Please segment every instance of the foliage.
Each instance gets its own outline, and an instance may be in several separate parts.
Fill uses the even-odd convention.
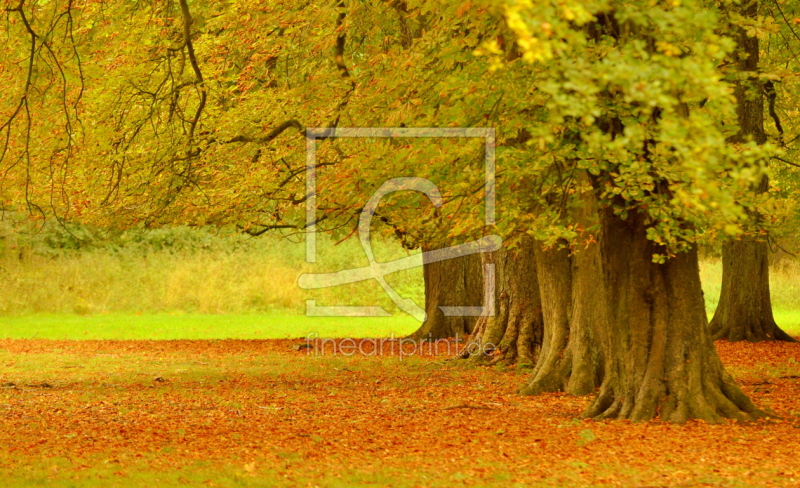
[[[750,208],[759,207],[764,215],[775,213],[777,193],[762,201],[745,190],[759,178],[769,157],[794,158],[788,139],[797,127],[787,121],[783,138],[759,148],[753,143],[732,146],[725,141],[737,129],[729,79],[736,76],[724,63],[734,44],[725,35],[729,25],[740,25],[777,46],[792,46],[770,59],[763,78],[783,81],[777,109],[789,119],[796,95],[793,17],[796,7],[776,2],[758,19],[737,18],[727,7],[694,0],[663,3],[605,1],[552,3],[548,1],[468,2],[271,2],[262,6],[240,0],[190,5],[181,2],[53,4],[54,11],[71,16],[62,50],[72,49],[81,69],[63,62],[66,80],[59,89],[33,91],[25,102],[52,111],[59,93],[82,121],[68,152],[55,150],[64,142],[42,136],[51,129],[54,112],[31,118],[31,134],[20,141],[38,140],[30,165],[11,164],[24,151],[16,141],[2,158],[11,176],[2,197],[7,209],[31,205],[59,218],[121,228],[172,223],[237,227],[253,233],[276,227],[303,227],[305,127],[356,126],[490,126],[498,128],[499,182],[498,231],[508,237],[530,232],[545,240],[576,239],[584,231],[573,226],[569,210],[587,189],[584,171],[619,215],[644,209],[650,217],[650,236],[670,254],[697,240],[741,232]],[[412,175],[428,177],[440,186],[446,204],[438,210],[411,193],[393,195],[380,210],[385,230],[401,236],[408,246],[472,238],[485,232],[482,225],[482,148],[473,141],[347,140],[319,140],[319,227],[345,237],[354,229],[357,213],[374,189],[389,177]],[[23,3],[8,15],[9,36],[24,40],[18,19],[30,17],[36,30],[47,24],[42,5]],[[4,51],[3,65],[26,59],[21,40]],[[62,173],[47,172],[48,150],[60,156]],[[12,81],[25,73],[11,70],[4,74]],[[81,99],[73,98],[74,84],[81,86]]]

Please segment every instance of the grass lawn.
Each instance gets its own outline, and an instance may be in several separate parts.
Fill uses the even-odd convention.
[[[24,339],[89,340],[167,340],[190,339],[277,339],[306,337],[310,334],[316,334],[320,337],[401,337],[410,333],[419,327],[419,323],[409,316],[377,317],[308,317],[301,315],[264,314],[224,315],[180,314],[133,314],[112,313],[83,316],[72,314],[37,314],[0,317],[0,338]]]
[[[437,487],[470,486],[522,487],[645,486],[714,486],[719,487],[798,486],[800,475],[795,456],[800,449],[800,344],[719,344],[720,354],[747,394],[760,406],[770,408],[782,417],[748,424],[707,425],[699,421],[678,425],[656,423],[596,422],[577,419],[590,398],[551,394],[522,398],[515,393],[528,375],[525,371],[463,367],[431,355],[400,359],[384,350],[385,355],[344,357],[292,350],[296,340],[158,341],[47,341],[37,340],[0,340],[0,483],[5,487],[149,487],[196,486],[239,487],[350,486]]]
[[[773,312],[775,319],[778,324],[783,330],[796,337],[800,337],[800,310],[785,310],[775,309]]]
[[[414,331],[420,325],[413,318],[404,315],[371,318],[359,317],[307,317],[302,315],[278,314],[209,315],[195,314],[136,314],[111,313],[82,316],[73,314],[36,314],[0,317],[0,338],[17,339],[96,340],[160,340],[221,339],[271,339],[302,338],[314,333],[321,337],[401,337]],[[790,334],[800,337],[800,311],[775,310],[775,318],[779,325]]]

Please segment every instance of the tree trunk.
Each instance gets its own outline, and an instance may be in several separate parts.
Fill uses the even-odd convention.
[[[774,319],[771,304],[769,279],[768,244],[751,238],[726,243],[723,247],[722,255],[723,263],[723,274],[720,300],[710,325],[711,331],[714,339],[726,339],[730,341],[743,341],[757,342],[767,340],[778,340],[795,342],[795,339],[779,328]]]
[[[474,333],[461,354],[461,358],[479,362],[516,364],[520,367],[532,367],[534,358],[541,344],[543,326],[542,311],[536,267],[533,239],[525,237],[522,241],[519,248],[513,251],[503,249],[481,255],[484,265],[493,264],[495,276],[494,284],[495,308],[495,316],[480,317],[476,325]]]
[[[773,316],[769,285],[768,246],[766,242],[761,242],[753,238],[744,239],[727,243],[723,246],[723,273],[721,294],[717,309],[711,322],[711,328],[714,338],[735,341],[747,340],[753,342],[768,340],[794,341],[794,339],[777,326]],[[763,91],[758,80],[752,78],[735,83],[734,93],[737,103],[737,117],[740,131],[730,139],[732,143],[743,143],[752,140],[759,144],[766,142],[767,138],[764,128],[764,114]],[[756,73],[759,66],[759,42],[757,37],[748,35],[741,27],[734,27],[737,49],[733,55],[739,71],[743,73]],[[758,2],[752,2],[744,5],[739,13],[745,17],[756,18],[758,11]],[[758,187],[753,189],[758,193],[767,192],[769,185],[768,180],[765,176]],[[753,214],[754,219],[758,221],[758,214]]]
[[[567,249],[536,250],[537,263],[544,318],[544,338],[540,355],[528,384],[521,390],[522,394],[537,394],[545,392],[562,391],[576,395],[584,395],[594,392],[601,383],[604,370],[599,340],[600,334],[607,326],[604,278],[598,244],[593,244],[571,255]]]
[[[475,254],[431,263],[423,263],[426,319],[418,330],[409,337],[420,340],[433,340],[458,336],[465,337],[471,333],[478,317],[445,316],[439,306],[481,306],[483,298],[483,274],[480,255]]]
[[[664,421],[681,422],[694,418],[710,422],[719,422],[724,418],[747,419],[762,415],[725,370],[716,352],[709,330],[700,283],[696,249],[679,253],[662,264],[652,262],[653,255],[663,250],[646,238],[646,216],[635,212],[624,221],[609,208],[602,213],[603,235],[601,245],[608,297],[609,322],[602,342],[606,367],[604,380],[597,396],[583,415],[596,418],[616,418],[644,421],[659,416]]]
[[[581,202],[572,212],[577,229],[584,229],[584,233],[576,243],[575,252],[570,253],[568,249],[536,249],[537,268],[544,315],[544,337],[542,350],[528,384],[521,390],[522,394],[537,394],[545,392],[562,391],[576,395],[584,395],[594,392],[601,383],[604,370],[599,340],[601,331],[607,326],[608,319],[602,262],[598,240],[602,239],[601,234],[592,234],[585,230],[595,228],[598,224],[598,208],[593,192],[583,191]],[[589,185],[588,173],[580,177]]]

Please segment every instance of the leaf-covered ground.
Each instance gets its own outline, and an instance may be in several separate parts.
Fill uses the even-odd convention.
[[[515,395],[527,372],[512,370],[465,368],[431,355],[402,359],[390,353],[395,344],[384,344],[382,355],[341,357],[292,348],[297,341],[65,341],[1,340],[0,349],[0,484],[7,486],[201,486],[464,486],[800,486],[800,344],[717,344],[724,362],[759,406],[773,409],[781,418],[746,424],[709,425],[699,422],[680,425],[577,420],[588,399],[556,394],[525,398]]]

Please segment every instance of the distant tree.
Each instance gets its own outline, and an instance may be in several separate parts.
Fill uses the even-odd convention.
[[[768,340],[796,341],[776,324],[773,314],[770,292],[769,273],[769,250],[766,233],[760,234],[756,228],[755,235],[749,234],[724,244],[722,250],[723,275],[719,302],[710,326],[714,338],[735,341],[747,340],[753,342]],[[731,54],[731,59],[736,68],[734,93],[737,103],[737,115],[739,130],[729,141],[734,144],[753,142],[760,144],[766,143],[764,100],[765,94],[771,96],[771,108],[774,115],[775,88],[772,80],[764,77],[760,60],[759,32],[746,28],[746,22],[759,22],[760,1],[751,1],[731,7],[731,15],[745,25],[732,25],[733,37],[736,42],[736,48]],[[769,187],[769,178],[765,174],[752,190],[759,194],[765,194]],[[757,210],[750,210],[756,223],[762,218]],[[782,131],[780,121],[776,118],[777,127]]]

